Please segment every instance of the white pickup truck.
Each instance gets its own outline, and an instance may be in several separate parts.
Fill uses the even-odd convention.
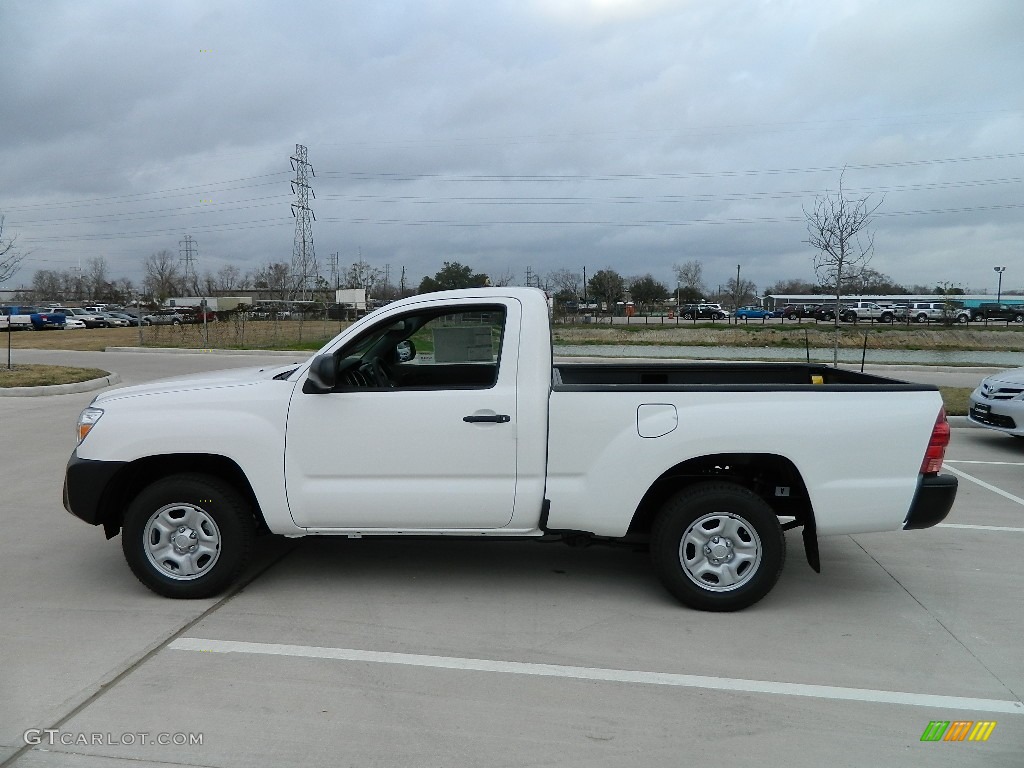
[[[736,611],[767,595],[783,569],[786,529],[801,527],[808,562],[819,571],[817,536],[930,527],[945,518],[956,495],[956,478],[939,474],[950,431],[937,389],[818,365],[754,363],[554,363],[545,294],[533,289],[485,288],[419,295],[390,304],[357,321],[305,362],[279,367],[200,375],[113,390],[97,396],[78,420],[79,443],[65,470],[64,507],[113,538],[120,531],[127,564],[144,584],[165,597],[205,597],[226,589],[244,567],[255,534],[368,536],[559,537],[576,544],[598,541],[648,541],[655,570],[669,591],[689,607]]]

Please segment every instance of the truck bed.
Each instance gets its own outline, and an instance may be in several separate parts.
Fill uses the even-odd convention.
[[[614,388],[626,391],[675,391],[716,389],[730,391],[759,391],[767,389],[853,391],[934,391],[938,388],[932,385],[908,383],[880,376],[818,364],[741,362],[688,363],[655,361],[635,363],[561,363],[554,365],[553,386],[555,391],[590,391]]]

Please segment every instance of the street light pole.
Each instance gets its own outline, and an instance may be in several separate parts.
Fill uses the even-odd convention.
[[[1005,266],[995,266],[994,271],[998,273],[997,301],[999,304],[1001,300],[1001,287],[1002,275],[1006,268]]]

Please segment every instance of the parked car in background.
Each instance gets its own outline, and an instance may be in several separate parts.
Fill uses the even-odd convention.
[[[894,310],[888,307],[883,307],[873,301],[850,301],[845,304],[840,318],[848,322],[855,322],[869,320],[890,323],[894,320],[895,315]]]
[[[32,330],[33,324],[30,315],[25,313],[21,307],[13,307],[5,306],[0,308],[0,331],[17,330]]]
[[[897,310],[900,319],[921,323],[926,323],[930,321],[941,322],[947,320],[958,323],[967,323],[971,318],[970,311],[957,303],[949,302],[913,302]]]
[[[728,316],[723,309],[717,304],[705,304],[688,304],[680,308],[680,314],[683,319],[710,319],[715,320],[724,319]]]
[[[109,327],[106,321],[101,315],[91,312],[79,307],[55,307],[48,310],[52,313],[58,313],[67,316],[75,316],[83,322],[84,322],[87,328],[98,328]]]
[[[111,316],[125,321],[125,324],[129,326],[140,326],[140,321],[138,317],[124,312],[115,311],[106,313]]]
[[[1024,322],[1024,305],[1011,305],[1003,303],[981,303],[979,306],[971,309],[971,320],[1001,320],[1017,322]]]
[[[836,317],[836,306],[834,302],[817,305],[814,310],[813,316],[816,320],[827,321],[833,321]],[[845,312],[846,308],[846,304],[839,304],[839,310],[840,318]]]
[[[770,318],[774,316],[772,311],[756,306],[745,306],[737,309],[734,314],[735,318],[750,319],[757,319]]]
[[[810,304],[788,304],[783,307],[781,311],[781,316],[785,319],[813,318],[816,308],[821,305]]]
[[[177,308],[167,308],[158,310],[152,313],[141,316],[141,323],[144,325],[181,325],[186,322],[185,315]]]
[[[129,321],[121,317],[117,317],[113,313],[105,312],[98,312],[99,316],[103,318],[107,325],[107,327],[126,327],[129,325]]]
[[[58,329],[63,327],[65,320],[64,315],[35,307],[19,306],[4,308],[4,315],[9,319],[8,321],[15,330],[19,328],[30,328],[35,330]]]
[[[73,330],[84,329],[87,327],[84,322],[74,315],[69,316],[64,316],[64,323],[61,327],[65,330]]]
[[[1024,368],[1018,368],[994,374],[985,378],[970,396],[969,420],[977,425],[1009,434],[1019,438],[1024,438]]]

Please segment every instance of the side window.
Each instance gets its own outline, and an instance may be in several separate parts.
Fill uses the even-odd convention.
[[[400,342],[396,345],[395,385],[403,387],[454,388],[485,388],[494,386],[497,380],[505,325],[505,308],[500,307],[476,307],[422,319],[422,324],[407,339],[406,345]]]
[[[506,309],[500,305],[473,305],[454,311],[422,311],[390,319],[385,323],[371,328],[339,352],[339,388],[348,390],[362,388],[429,389],[490,388],[497,383],[506,321]]]

